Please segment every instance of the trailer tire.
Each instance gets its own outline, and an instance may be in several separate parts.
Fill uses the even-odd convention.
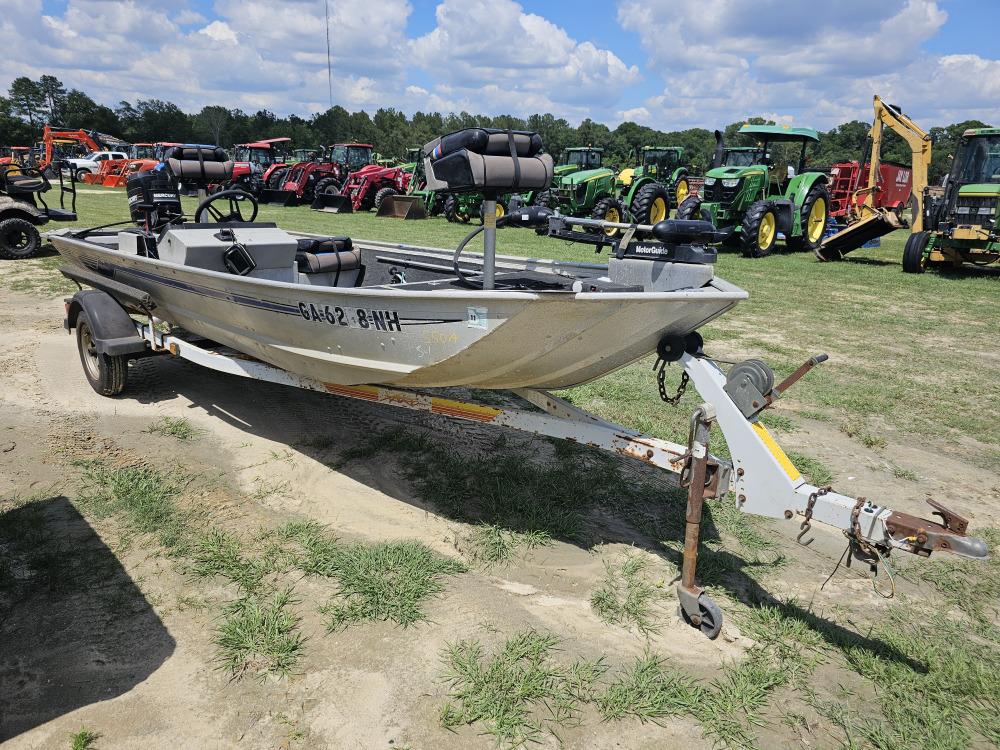
[[[653,225],[668,218],[671,204],[670,195],[666,188],[659,183],[653,182],[641,187],[637,192],[630,207],[633,221],[639,224],[648,224]]]
[[[41,238],[37,228],[27,219],[20,217],[13,217],[0,221],[0,259],[15,260],[27,259],[35,255],[41,248]]]
[[[824,183],[817,183],[809,191],[800,209],[800,227],[803,233],[797,237],[790,237],[786,239],[786,246],[793,250],[809,250],[815,252],[822,243],[829,217],[830,195]],[[813,210],[819,207],[819,201],[822,201],[823,217],[822,229],[818,227],[819,218],[817,211],[815,216]]]
[[[742,254],[746,257],[756,258],[765,257],[771,254],[776,243],[777,231],[777,216],[774,206],[768,201],[757,201],[750,206],[743,218],[740,236],[740,246]]]
[[[903,271],[907,273],[923,273],[926,269],[927,263],[924,256],[924,252],[929,241],[931,233],[924,231],[910,235],[905,244],[903,252],[902,263]]]
[[[96,393],[109,397],[118,395],[123,391],[127,383],[127,355],[109,355],[98,351],[94,342],[91,325],[85,310],[81,310],[76,322],[76,333],[78,350],[86,379]]]
[[[700,218],[700,209],[702,201],[698,195],[690,195],[678,206],[676,214],[676,218],[686,220]]]

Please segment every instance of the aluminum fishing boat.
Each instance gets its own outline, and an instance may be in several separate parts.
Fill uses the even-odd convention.
[[[463,385],[484,388],[562,388],[593,380],[651,353],[666,336],[683,337],[733,307],[748,294],[713,274],[715,253],[705,242],[713,227],[703,222],[666,222],[613,241],[614,226],[580,228],[537,208],[518,212],[509,222],[610,247],[615,253],[608,263],[573,263],[495,254],[495,227],[485,226],[486,254],[460,252],[337,237],[295,235],[269,223],[253,223],[257,207],[251,196],[230,190],[202,201],[192,223],[183,221],[175,182],[218,180],[232,167],[211,149],[178,149],[163,170],[135,176],[128,194],[137,228],[57,231],[47,235],[67,263],[67,275],[107,291],[131,311],[146,314],[296,374],[336,383],[432,387]],[[530,153],[530,143],[523,156],[488,156],[504,168],[537,166],[539,184],[550,178],[551,158]],[[514,248],[526,230],[512,227],[501,233]],[[137,293],[149,302],[137,304]]]

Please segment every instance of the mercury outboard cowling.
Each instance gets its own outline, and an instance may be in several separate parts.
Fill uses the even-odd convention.
[[[176,182],[166,170],[155,169],[150,171],[134,173],[130,176],[127,183],[127,196],[131,218],[137,225],[149,230],[162,226],[184,216]]]

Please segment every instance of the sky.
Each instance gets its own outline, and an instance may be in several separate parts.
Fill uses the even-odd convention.
[[[567,0],[249,0],[0,0],[0,29],[6,51],[0,58],[0,92],[17,76],[51,74],[108,105],[151,98],[170,100],[190,112],[212,104],[307,117],[337,103],[352,111],[391,107],[408,113],[427,111],[525,115],[547,111],[577,124],[586,117],[613,127],[626,119],[667,131],[692,127],[713,128],[753,116],[826,130],[851,119],[870,120],[873,93],[900,107],[926,128],[975,118],[1000,125],[1000,0]]]

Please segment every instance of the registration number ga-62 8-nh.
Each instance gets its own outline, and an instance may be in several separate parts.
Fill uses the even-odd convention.
[[[383,331],[402,331],[398,311],[324,305],[320,306],[311,303],[299,302],[298,306],[300,313],[305,320],[366,330]]]

